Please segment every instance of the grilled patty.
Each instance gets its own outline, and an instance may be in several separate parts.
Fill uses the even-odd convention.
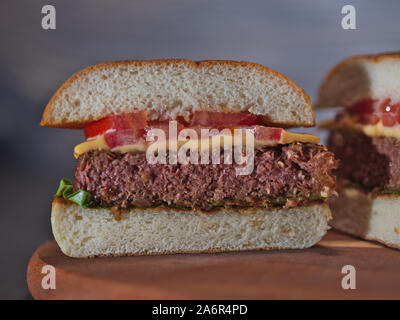
[[[336,181],[332,171],[337,165],[334,155],[323,147],[313,144],[294,143],[287,145],[282,145],[255,151],[254,168],[253,172],[249,175],[236,176],[235,169],[238,165],[234,164],[223,164],[223,153],[219,164],[192,164],[182,165],[148,164],[145,153],[117,153],[102,151],[91,151],[80,156],[78,162],[75,174],[75,188],[86,190],[92,194],[96,205],[108,207],[126,208],[136,206],[172,205],[209,210],[217,206],[265,206],[266,202],[290,206],[309,197],[329,196],[334,190]]]
[[[363,186],[372,189],[377,188],[383,190],[400,190],[400,141],[394,138],[380,137],[370,137],[358,131],[349,129],[336,129],[331,132],[328,143],[328,147],[335,155],[339,159],[340,164],[336,174],[340,177],[346,178]]]

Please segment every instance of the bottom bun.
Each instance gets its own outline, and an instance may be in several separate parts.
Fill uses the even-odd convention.
[[[333,218],[330,224],[335,229],[364,239],[377,241],[394,248],[400,249],[400,196],[396,195],[382,195],[373,197],[372,195],[363,192],[358,189],[345,187],[338,190],[339,194],[338,198],[331,199],[330,202]]]
[[[53,203],[51,220],[54,236],[63,253],[72,257],[114,256],[133,255],[185,253],[212,252],[265,249],[297,249],[310,247],[318,242],[326,232],[328,228],[328,220],[332,217],[327,203],[316,203],[311,205],[286,209],[250,209],[244,210],[224,209],[208,214],[191,211],[167,208],[133,209],[128,212],[123,213],[117,221],[108,208],[85,209],[71,202],[56,198]]]

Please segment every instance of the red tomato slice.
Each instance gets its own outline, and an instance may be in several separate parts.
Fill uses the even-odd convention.
[[[379,110],[381,114],[382,123],[384,126],[391,127],[400,122],[400,104],[391,104],[391,100],[388,98],[389,99],[385,99],[381,104],[380,103]]]
[[[396,119],[393,115],[389,114],[383,114],[381,118],[383,126],[390,127],[394,126],[396,123]]]
[[[126,129],[115,131],[111,131],[106,133],[105,135],[105,139],[107,144],[110,148],[110,149],[114,149],[114,148],[126,145],[135,144],[144,144],[145,142],[142,136],[139,136],[135,133],[137,132],[136,130],[131,128],[132,129]]]
[[[153,136],[151,130],[154,129],[160,129],[164,131],[166,139],[168,139],[169,135],[169,121],[162,121],[164,122],[152,123],[145,127],[146,134],[146,138]],[[177,136],[181,130],[185,128],[184,125],[178,122],[177,123]]]
[[[112,116],[90,123],[85,128],[85,136],[89,139],[104,134],[108,146],[112,149],[120,146],[132,144],[144,143],[146,136],[151,135],[151,130],[156,128],[164,130],[167,140],[169,136],[169,121],[152,123],[148,124],[145,111],[140,113],[124,114]],[[198,138],[201,139],[201,129],[205,128],[222,130],[224,128],[230,128],[230,130],[237,128],[250,129],[254,134],[255,140],[266,141],[280,141],[283,129],[272,127],[266,127],[258,124],[262,123],[261,117],[246,113],[240,113],[234,114],[228,113],[206,112],[195,112],[192,118],[189,128],[195,130],[198,134]],[[177,122],[177,134],[186,127],[184,124]]]
[[[269,127],[261,126],[254,126],[256,127],[252,128],[254,135],[254,139],[260,141],[273,141],[275,142],[280,141],[283,130],[282,128]]]
[[[371,99],[366,99],[357,103],[349,109],[350,113],[357,114],[372,114],[375,110],[375,105],[374,107],[375,101]]]
[[[90,123],[85,126],[84,131],[84,132],[86,139],[93,138],[102,135],[107,131],[115,127],[115,123],[114,118],[113,116],[105,118],[104,118]]]
[[[380,104],[378,108],[378,111],[382,114],[386,114],[386,113],[391,111],[390,104],[391,100],[388,98],[386,99],[381,103]]]
[[[196,125],[195,126],[187,127],[183,129],[190,129],[195,131],[198,137],[198,139],[201,139],[202,137],[202,130],[209,130],[204,132],[204,137],[210,137],[216,134],[221,134],[224,129],[228,129],[229,131],[229,132],[233,133],[233,128],[213,128],[208,126],[204,126]],[[214,131],[217,130],[217,132]]]
[[[249,126],[262,124],[262,117],[248,113],[223,113],[217,112],[195,111],[190,123],[191,126],[196,126],[196,125],[209,127],[216,128],[222,127],[245,126]]]
[[[125,114],[111,116],[92,122],[85,126],[84,130],[85,136],[87,139],[96,137],[105,133],[110,130],[115,130],[136,129],[136,135],[143,134],[145,128],[147,124],[147,118],[146,114],[143,110],[142,112]]]
[[[383,126],[390,127],[400,123],[400,104],[392,104],[391,100],[392,99],[388,98],[380,101],[370,99],[366,99],[357,103],[349,109],[349,112],[356,115],[358,121],[362,124],[370,124],[374,125],[381,121],[382,121]]]
[[[393,106],[392,106],[395,111],[394,111],[395,113],[395,117],[398,124],[400,124],[400,103],[398,104],[397,104]]]

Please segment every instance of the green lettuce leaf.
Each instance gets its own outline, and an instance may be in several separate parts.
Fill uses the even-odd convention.
[[[82,207],[83,208],[88,208],[92,207],[93,203],[92,199],[92,195],[88,192],[80,189],[76,191],[74,191],[72,181],[66,178],[62,178],[60,182],[59,186],[55,195],[58,197],[61,197],[67,200],[69,200],[76,203]]]
[[[386,194],[400,195],[400,191],[398,190],[384,190],[383,193]]]

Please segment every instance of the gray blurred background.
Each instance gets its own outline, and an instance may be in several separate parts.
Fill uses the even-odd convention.
[[[75,162],[72,152],[74,145],[82,141],[83,133],[79,131],[42,128],[38,125],[45,105],[55,91],[69,76],[89,65],[111,60],[169,58],[246,60],[266,65],[285,74],[297,82],[314,100],[319,81],[334,63],[348,55],[400,50],[400,0],[330,0],[280,0],[272,1],[250,0],[182,0],[162,1],[148,0],[80,1],[2,0],[0,6],[0,160],[1,180],[0,191],[2,207],[0,215],[0,298],[7,299],[30,298],[25,281],[26,267],[32,252],[46,240],[52,238],[50,224],[50,204],[61,177],[73,177]],[[351,3],[357,11],[357,30],[342,30],[341,25],[341,7]],[[42,30],[41,25],[41,7],[47,3],[56,7],[56,30]]]

